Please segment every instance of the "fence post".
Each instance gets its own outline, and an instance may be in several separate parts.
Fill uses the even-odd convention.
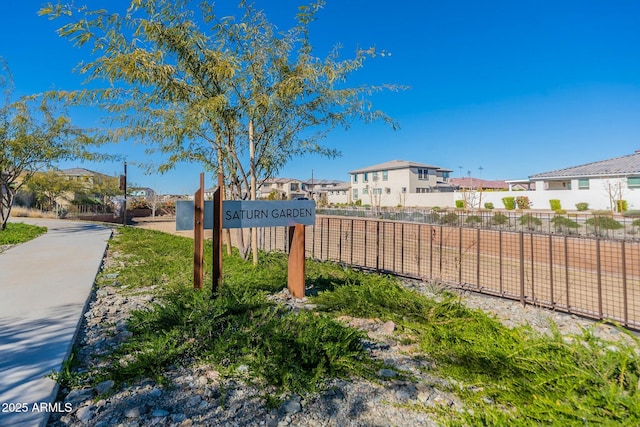
[[[526,305],[525,298],[525,286],[524,279],[525,275],[524,258],[524,232],[520,230],[519,234],[519,238],[520,260],[520,300],[523,305]]]
[[[627,284],[627,280],[626,257],[626,247],[624,239],[621,244],[622,269],[623,277],[623,300],[624,318],[624,322],[625,326],[628,326],[628,305]]]
[[[200,173],[200,186],[194,196],[194,289],[203,289],[203,268],[204,246],[204,173]]]
[[[602,275],[601,268],[600,245],[600,240],[598,237],[596,240],[596,248],[597,270],[597,278],[598,298],[598,302],[599,318],[602,319],[603,317],[603,312],[602,289]]]

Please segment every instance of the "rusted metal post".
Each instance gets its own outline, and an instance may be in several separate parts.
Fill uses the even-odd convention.
[[[290,249],[288,259],[288,289],[292,296],[301,299],[305,297],[305,226],[301,224],[297,224],[289,228],[289,247]]]
[[[223,177],[222,173],[218,173],[218,187],[214,193],[213,202],[213,251],[212,258],[213,262],[212,271],[212,298],[215,298],[220,291],[222,280],[222,210],[223,188]]]
[[[200,173],[200,186],[194,195],[194,289],[203,289],[203,283],[204,237],[204,173]]]

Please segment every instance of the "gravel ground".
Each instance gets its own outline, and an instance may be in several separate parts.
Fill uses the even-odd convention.
[[[206,365],[174,367],[167,373],[170,385],[162,385],[151,379],[145,379],[116,390],[112,381],[106,381],[94,387],[60,390],[59,401],[73,409],[67,413],[53,413],[49,421],[49,427],[72,426],[271,426],[438,426],[429,413],[407,410],[406,405],[430,406],[443,404],[460,408],[458,399],[446,391],[448,381],[431,375],[429,360],[412,356],[411,347],[403,345],[394,339],[395,324],[374,319],[343,318],[346,323],[366,331],[369,338],[364,344],[371,356],[385,362],[390,368],[378,371],[379,381],[375,383],[358,379],[349,381],[335,380],[325,392],[311,396],[284,396],[284,403],[277,409],[267,409],[258,396],[263,392],[240,380],[247,373],[247,366],[238,367],[238,380],[223,379],[216,370]],[[89,371],[102,365],[101,356],[109,353],[131,335],[126,326],[129,312],[147,306],[155,298],[149,294],[128,292],[117,284],[117,275],[107,278],[113,283],[96,289],[87,310],[77,341],[79,371]],[[572,334],[579,333],[581,328],[594,327],[596,335],[608,340],[627,339],[617,329],[572,315],[558,313],[529,306],[523,307],[517,302],[469,293],[460,293],[461,300],[467,305],[493,314],[508,326],[527,324],[543,332],[548,331],[548,320],[556,322],[563,333]],[[274,297],[295,310],[314,309],[307,301],[292,299],[285,290]],[[437,296],[440,289],[429,284],[413,280],[405,282],[406,286],[428,295]],[[104,264],[121,262],[109,252]],[[412,380],[403,379],[400,372],[410,372]]]

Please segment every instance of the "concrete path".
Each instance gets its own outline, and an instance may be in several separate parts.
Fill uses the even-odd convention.
[[[39,219],[16,218],[11,221],[47,226],[49,232],[29,242],[9,249],[0,255],[0,426],[45,426],[51,410],[75,410],[76,408],[55,408],[53,404],[57,391],[57,383],[45,376],[54,371],[58,371],[71,350],[96,275],[101,265],[111,230],[103,226],[89,223]]]

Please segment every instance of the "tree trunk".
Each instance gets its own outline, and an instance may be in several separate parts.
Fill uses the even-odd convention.
[[[250,154],[250,181],[251,179],[250,200],[255,201],[257,197],[257,191],[256,187],[257,183],[255,161],[255,147],[253,137],[253,122],[251,119],[249,122],[249,132]],[[253,258],[253,264],[257,266],[258,260],[257,228],[250,228],[251,241],[251,245]]]

